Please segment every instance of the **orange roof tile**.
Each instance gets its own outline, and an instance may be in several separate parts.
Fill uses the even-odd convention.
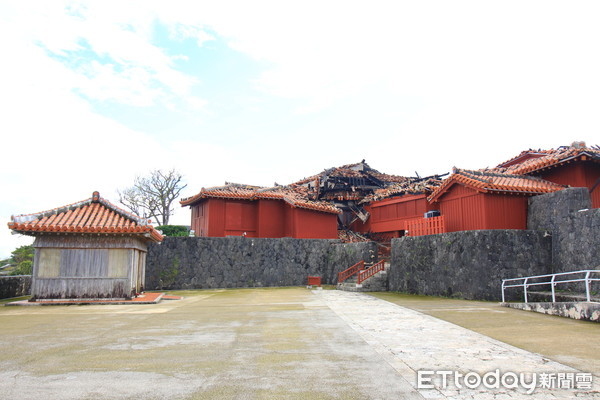
[[[514,174],[527,174],[544,169],[556,167],[556,166],[576,160],[583,160],[588,159],[596,162],[600,162],[600,148],[596,147],[586,147],[584,143],[576,146],[564,146],[557,149],[541,150],[534,153],[532,152],[527,154],[535,154],[534,158],[526,158],[521,162],[513,163],[511,161],[523,158],[523,153],[511,160],[499,165],[496,170],[503,172]]]
[[[458,183],[484,193],[497,193],[516,194],[533,195],[553,192],[564,189],[565,186],[550,182],[536,177],[516,175],[483,170],[477,171],[454,169],[453,174],[442,183],[428,198],[429,202],[437,201],[453,184]]]
[[[548,154],[548,151],[544,150],[536,150],[531,149],[520,152],[520,154],[498,165],[498,168],[504,168],[509,167],[516,164],[519,164],[529,159],[542,157]]]
[[[217,198],[240,199],[250,200],[265,199],[283,200],[293,207],[338,214],[342,211],[328,202],[308,200],[304,194],[305,188],[295,188],[284,186],[278,186],[270,188],[229,183],[223,186],[208,188],[204,188],[197,194],[191,197],[183,199],[179,202],[183,206],[190,206],[197,202],[207,198]]]
[[[149,220],[143,219],[116,206],[100,196],[98,192],[94,192],[91,198],[75,203],[45,211],[36,213],[13,216],[8,224],[9,229],[23,234],[34,235],[38,233],[96,233],[119,234],[133,234],[147,236],[156,241],[161,241],[164,237],[151,225]]]

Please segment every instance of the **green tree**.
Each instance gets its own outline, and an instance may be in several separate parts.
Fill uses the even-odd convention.
[[[11,274],[12,275],[31,275],[32,273],[33,262],[34,254],[34,249],[32,245],[24,245],[14,250],[11,254],[10,260],[10,264],[15,267]]]

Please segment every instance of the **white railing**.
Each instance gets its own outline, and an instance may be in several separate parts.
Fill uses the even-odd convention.
[[[556,302],[555,286],[559,284],[578,282],[585,282],[586,294],[586,301],[591,302],[591,291],[590,287],[592,282],[596,281],[600,281],[600,270],[580,270],[582,271],[567,272],[554,274],[542,275],[508,279],[503,279],[502,284],[502,302],[505,303],[505,289],[509,288],[522,287],[524,290],[524,295],[525,303],[528,303],[528,288],[532,286],[549,285],[551,288],[552,298],[552,302]],[[563,279],[556,280],[556,277],[568,276],[569,275],[584,275],[584,278]],[[544,278],[549,278],[542,281],[536,281],[540,279]],[[596,273],[596,278],[591,276]]]

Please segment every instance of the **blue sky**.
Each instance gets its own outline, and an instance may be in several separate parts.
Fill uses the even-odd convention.
[[[34,212],[85,199],[95,190],[117,202],[116,190],[130,185],[135,177],[156,168],[176,168],[186,176],[186,197],[202,188],[229,181],[263,185],[287,183],[333,166],[366,160],[374,169],[402,175],[445,173],[455,166],[468,169],[493,166],[527,148],[552,148],[579,140],[598,145],[600,126],[600,45],[600,5],[595,1],[568,2],[548,1],[374,1],[369,3],[348,1],[221,1],[139,1],[3,1],[0,5],[0,48],[4,56],[0,68],[0,145],[2,149],[0,215],[8,223],[11,214]],[[0,257],[32,239],[13,235],[6,229],[0,232]],[[175,223],[188,223],[189,212],[185,208],[176,212]]]

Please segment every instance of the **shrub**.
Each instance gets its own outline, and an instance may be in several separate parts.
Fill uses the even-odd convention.
[[[162,234],[166,236],[175,237],[185,237],[189,235],[189,231],[187,226],[177,225],[164,225],[156,227],[156,229],[162,231]]]

